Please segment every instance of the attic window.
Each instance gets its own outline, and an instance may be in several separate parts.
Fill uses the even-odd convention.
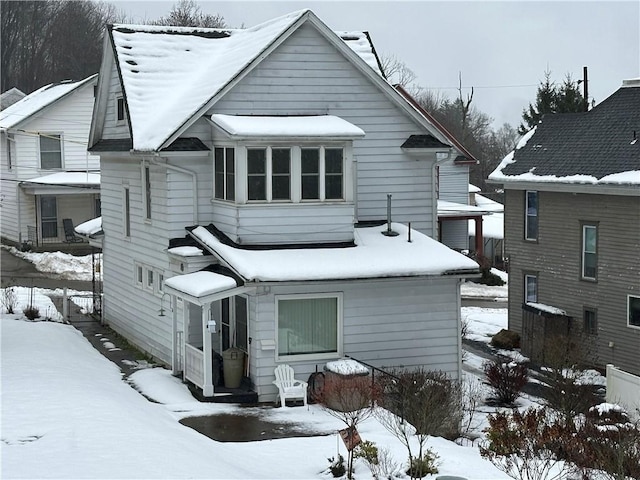
[[[124,123],[125,119],[125,108],[124,101],[123,97],[118,97],[116,100],[116,120],[118,124],[120,124]]]

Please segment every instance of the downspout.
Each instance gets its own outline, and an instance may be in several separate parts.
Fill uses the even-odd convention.
[[[158,160],[161,158],[166,162],[169,160],[165,157],[159,157],[157,154],[151,160],[152,164],[166,169],[185,174],[190,176],[192,180],[193,202],[193,220],[192,224],[197,226],[199,217],[198,210],[198,197],[197,178],[197,174],[193,171],[166,163],[160,163]]]

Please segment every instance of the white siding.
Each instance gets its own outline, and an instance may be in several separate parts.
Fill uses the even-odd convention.
[[[446,219],[441,222],[440,241],[449,247],[454,249],[465,250],[469,248],[469,243],[468,220],[464,219],[460,220]]]
[[[36,225],[35,209],[35,196],[26,194],[17,188],[18,182],[54,173],[59,170],[44,170],[40,168],[39,133],[62,134],[62,170],[100,170],[100,157],[87,154],[87,142],[94,100],[93,91],[95,82],[90,82],[53,104],[33,115],[30,119],[19,126],[20,132],[15,132],[11,158],[13,168],[9,171],[7,167],[6,153],[3,134],[2,155],[2,190],[0,194],[2,199],[2,236],[14,242],[26,240],[27,232],[27,225]],[[87,198],[81,190],[78,195],[64,200],[78,202],[78,208],[84,208]],[[81,214],[78,218],[88,219]]]
[[[251,347],[251,376],[256,386],[260,401],[271,401],[275,400],[276,388],[271,384],[276,364],[275,350],[261,350],[261,340],[275,340],[275,295],[301,293],[326,293],[343,292],[343,319],[344,353],[380,368],[399,367],[411,368],[421,366],[430,369],[444,371],[456,379],[459,374],[459,311],[457,299],[457,280],[449,278],[427,279],[390,279],[382,281],[351,281],[346,283],[316,284],[275,287],[266,295],[250,297],[250,335],[253,340]],[[316,370],[321,371],[327,360],[317,361],[286,362],[294,367],[297,378],[305,379]]]
[[[114,64],[109,76],[109,91],[105,107],[105,114],[104,125],[102,134],[102,138],[107,139],[115,139],[130,138],[129,130],[127,121],[118,123],[117,122],[117,106],[116,99],[120,96],[122,96],[122,90],[117,70]]]
[[[433,232],[432,163],[435,159],[416,160],[405,155],[400,147],[410,134],[426,133],[394,104],[367,78],[353,66],[311,26],[303,26],[216,104],[210,113],[267,115],[330,114],[339,116],[363,129],[366,138],[354,141],[354,158],[357,163],[357,221],[386,219],[386,194],[393,194],[393,217],[395,221],[412,222],[412,226],[429,235]]]
[[[163,303],[168,315],[160,317],[161,296],[135,285],[135,262],[165,273],[165,279],[169,277],[169,262],[167,254],[168,238],[162,213],[166,201],[160,186],[165,175],[162,169],[151,165],[152,189],[152,222],[143,221],[140,160],[127,159],[113,159],[103,162],[101,179],[102,195],[103,228],[105,233],[103,265],[104,275],[104,316],[109,325],[141,348],[162,361],[171,363],[171,315],[168,309],[168,299]],[[131,237],[125,238],[123,226],[124,222],[123,190],[126,185],[130,189],[131,215]]]
[[[465,204],[469,204],[469,194],[468,190],[469,178],[469,169],[468,165],[455,165],[451,160],[439,165],[439,200]]]

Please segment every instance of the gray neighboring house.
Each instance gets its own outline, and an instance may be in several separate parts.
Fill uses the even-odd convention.
[[[542,361],[544,339],[553,333],[562,333],[580,339],[592,364],[600,367],[610,363],[636,375],[640,374],[640,139],[640,79],[624,81],[622,87],[593,109],[586,113],[548,115],[522,139],[514,151],[509,154],[489,177],[492,182],[503,184],[505,193],[505,246],[509,267],[509,329],[523,334],[522,353]]]
[[[0,111],[5,109],[24,98],[27,95],[17,88],[14,87],[4,92],[0,96]]]

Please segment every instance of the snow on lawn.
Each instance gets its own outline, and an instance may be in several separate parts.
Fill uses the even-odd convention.
[[[490,343],[491,337],[503,329],[507,329],[508,309],[501,309],[474,307],[461,307],[461,316],[463,324],[467,322],[467,333],[466,338],[470,340]]]
[[[482,298],[500,300],[506,301],[508,294],[508,274],[505,272],[492,267],[491,272],[499,277],[506,283],[501,286],[490,286],[470,281],[464,282],[461,286],[461,296],[469,298]]]
[[[159,368],[140,370],[129,378],[137,388],[160,403],[152,403],[122,380],[120,370],[98,353],[80,333],[71,326],[53,322],[28,322],[16,315],[2,314],[2,413],[1,478],[326,478],[327,458],[336,455],[336,447],[346,456],[344,447],[336,434],[322,436],[239,443],[225,443],[214,441],[178,423],[178,419],[186,416],[222,413],[246,414],[247,410],[235,405],[205,404],[197,402],[183,385],[166,370]],[[461,475],[469,479],[508,478],[489,463],[481,458],[477,448],[464,447],[440,438],[431,438],[429,444],[440,456],[440,475]],[[308,407],[260,408],[266,420],[298,423],[317,430],[334,432],[345,426],[316,405]],[[388,449],[395,460],[402,465],[407,457],[403,446],[372,418],[364,422],[359,430],[362,437]],[[355,474],[358,479],[372,478],[368,468],[358,461]]]
[[[54,273],[60,276],[61,279],[91,281],[92,279],[92,255],[80,256],[76,256],[60,252],[45,252],[41,253],[33,252],[23,252],[13,247],[4,247],[13,255],[33,263],[36,269],[41,272],[48,273]],[[102,254],[96,254],[101,268]]]

